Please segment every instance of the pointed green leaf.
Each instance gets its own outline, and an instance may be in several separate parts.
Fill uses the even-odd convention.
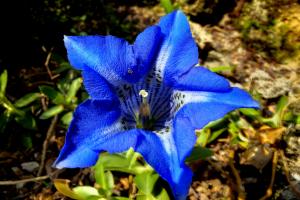
[[[101,197],[98,192],[97,189],[89,186],[80,186],[73,188],[73,191],[69,186],[69,182],[71,181],[64,179],[56,179],[55,181],[54,179],[54,184],[57,190],[66,196],[72,198],[72,199],[83,200],[106,200],[106,199]]]
[[[63,115],[61,119],[61,120],[63,124],[68,126],[69,125],[71,121],[73,116],[73,112],[71,112],[73,111],[69,112]]]
[[[64,110],[64,106],[62,105],[56,105],[58,106],[54,106],[50,108],[44,112],[42,114],[40,117],[40,119],[47,119],[52,117],[60,113]]]
[[[67,103],[71,103],[71,102],[75,97],[77,92],[80,88],[82,83],[82,78],[78,78],[74,80],[73,80],[71,84],[67,94],[66,97],[66,101]]]
[[[59,92],[53,88],[49,86],[39,86],[40,91],[45,95],[55,104],[63,104],[64,102],[64,98],[63,94]]]
[[[159,175],[157,173],[153,172],[147,172],[149,173],[138,174],[134,179],[134,181],[136,185],[139,190],[139,192],[143,192],[141,193],[147,195],[151,194],[154,188],[154,186],[157,181],[159,177]]]
[[[166,190],[163,188],[160,193],[156,196],[156,200],[170,200],[170,198]]]
[[[126,158],[126,156],[121,154],[114,154],[102,153],[99,158],[95,166],[96,168],[99,165],[103,164],[103,166],[105,170],[118,171],[135,174],[145,173],[149,171],[150,171],[154,170],[148,166],[143,166],[141,163],[137,162],[131,164],[130,159]]]
[[[163,8],[164,8],[166,13],[169,13],[173,11],[174,9],[174,8],[172,4],[171,0],[160,0],[160,3]]]
[[[211,134],[211,135],[208,139],[207,143],[211,143],[212,142],[220,136],[226,129],[227,128],[223,128],[216,131],[213,131]]]
[[[14,103],[15,106],[20,108],[21,107],[27,106],[28,105],[41,97],[41,94],[37,93],[31,93],[27,94],[19,99]]]
[[[7,75],[7,70],[4,70],[2,74],[0,76],[0,95],[1,93],[4,97],[5,96],[5,92],[7,84],[8,74]]]

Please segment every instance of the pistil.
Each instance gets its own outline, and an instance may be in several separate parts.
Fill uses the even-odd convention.
[[[147,99],[148,95],[148,92],[146,90],[142,89],[143,90],[140,90],[139,94],[142,98],[142,102],[139,108],[139,112],[138,116],[137,125],[138,128],[142,128],[148,130],[150,130],[152,128],[153,124],[153,119],[152,121],[151,116],[150,107]]]

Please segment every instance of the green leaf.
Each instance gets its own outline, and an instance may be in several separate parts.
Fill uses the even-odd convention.
[[[41,114],[40,119],[47,119],[52,117],[60,113],[64,110],[64,106],[62,105],[56,105],[58,106],[54,106],[50,108]]]
[[[171,1],[169,0],[160,0],[160,3],[163,8],[164,8],[166,13],[169,13],[173,11],[174,9],[174,8]]]
[[[211,143],[212,142],[222,134],[226,129],[227,128],[223,128],[216,131],[213,131],[211,134],[211,135],[208,139],[207,143]]]
[[[64,62],[60,63],[59,67],[56,69],[52,71],[56,74],[59,74],[67,70],[72,69],[71,65],[67,62]]]
[[[209,128],[205,128],[199,131],[200,133],[197,139],[197,144],[198,144],[203,147],[205,147],[208,142],[208,140],[210,136],[211,133],[209,132],[211,132]]]
[[[231,66],[219,66],[217,67],[210,67],[209,70],[213,72],[218,73],[225,71],[231,71],[235,68]]]
[[[49,86],[39,86],[40,91],[45,95],[55,104],[63,104],[64,102],[64,98],[63,94],[59,92],[53,88]]]
[[[136,185],[139,190],[139,194],[141,192],[142,194],[147,195],[151,195],[152,192],[154,188],[155,183],[156,183],[159,178],[159,175],[154,172],[147,172],[149,173],[138,174],[134,179],[134,181]]]
[[[21,107],[27,106],[28,105],[41,97],[40,93],[30,93],[28,94],[27,94],[19,99],[14,103],[15,106],[20,108]]]
[[[69,180],[61,179],[56,179],[55,181],[54,179],[54,184],[57,190],[66,196],[72,198],[72,199],[83,200],[105,200],[105,198],[102,198],[99,194],[96,188],[95,188],[88,186],[78,186],[72,189],[69,186]]]
[[[201,159],[202,160],[203,160],[213,155],[213,152],[209,149],[201,146],[198,146],[194,147],[190,155],[186,160],[186,162],[191,162],[196,161]]]
[[[37,129],[36,122],[32,115],[28,113],[27,113],[23,116],[15,116],[15,118],[16,122],[20,124],[23,128],[31,130],[35,130]]]
[[[67,113],[62,116],[61,120],[63,124],[68,126],[69,125],[71,121],[73,116],[73,112],[71,111]]]
[[[245,115],[253,119],[258,118],[256,117],[261,117],[261,115],[260,111],[252,108],[242,108],[238,110],[240,111],[240,112]]]
[[[71,102],[75,97],[77,92],[80,88],[82,83],[82,78],[78,78],[74,80],[73,80],[67,93],[66,97],[66,101],[67,103],[71,103]]]
[[[22,145],[27,149],[31,149],[33,147],[32,138],[31,137],[27,135],[28,136],[22,136],[21,141],[22,139]]]
[[[99,198],[100,198],[98,191],[96,188],[89,186],[76,186],[78,187],[74,187],[73,190],[74,193],[79,196],[83,199],[90,199],[91,197],[95,197],[95,196]]]
[[[114,200],[133,200],[131,198],[123,197],[112,197],[109,199]]]
[[[154,170],[151,168],[147,165],[145,166],[138,162],[134,162],[133,165],[130,161],[130,159],[126,158],[126,156],[122,154],[114,154],[102,153],[99,158],[95,166],[96,168],[100,166],[98,165],[103,165],[103,166],[105,170],[118,171],[134,174],[146,173],[146,172]]]
[[[156,197],[156,200],[170,200],[170,198],[167,192],[163,187],[161,191]]]
[[[11,118],[11,116],[9,112],[7,111],[3,112],[5,113],[0,114],[0,133],[3,133],[5,130],[7,125]]]
[[[101,187],[100,189],[100,193],[107,197],[110,197],[112,193],[112,191],[114,187],[114,183],[113,174],[109,171],[105,172],[104,169],[103,165],[102,163],[98,163],[98,165],[94,167],[94,171],[96,183]]]
[[[5,96],[5,92],[7,84],[8,76],[7,70],[4,70],[2,74],[0,76],[0,95],[1,93],[4,97]]]

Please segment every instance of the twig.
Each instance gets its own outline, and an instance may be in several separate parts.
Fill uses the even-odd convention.
[[[50,125],[47,131],[46,137],[43,143],[43,148],[41,158],[40,166],[38,171],[37,176],[40,176],[44,168],[45,162],[46,153],[48,145],[48,143],[51,137],[53,132],[58,119],[58,118],[57,114],[52,120]]]
[[[46,60],[44,64],[44,65],[46,68],[48,74],[51,80],[53,80],[59,76],[59,74],[55,75],[53,75],[49,67],[50,60],[52,55],[52,51],[53,49],[52,47],[50,51],[47,55]]]
[[[290,176],[289,170],[286,160],[286,158],[283,151],[281,150],[279,150],[279,151],[281,157],[281,161],[283,164],[283,169],[288,182],[291,188],[295,194],[299,197],[300,197],[300,191],[296,188],[294,183],[292,183]]]
[[[269,185],[264,196],[259,199],[261,200],[265,200],[270,197],[271,197],[273,192],[272,189],[274,184],[276,169],[278,161],[278,153],[275,149],[272,161],[272,169],[271,180]]]
[[[242,183],[242,181],[238,172],[233,163],[233,159],[231,157],[229,160],[229,165],[236,180],[237,187],[238,193],[238,200],[245,200],[246,196],[245,191],[245,189]]]
[[[14,185],[23,183],[32,182],[40,181],[45,180],[51,177],[48,175],[44,175],[46,176],[40,176],[32,178],[25,179],[12,181],[13,180],[5,181],[0,181],[0,185]]]
[[[47,175],[43,176],[39,176],[31,178],[24,179],[18,180],[12,180],[4,181],[0,181],[0,185],[13,185],[25,183],[29,182],[33,182],[42,181],[48,179],[48,178],[52,180],[54,178],[59,174],[65,170],[63,169],[59,169],[57,170],[52,172]]]

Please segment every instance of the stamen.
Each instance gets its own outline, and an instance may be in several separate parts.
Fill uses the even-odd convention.
[[[146,104],[147,102],[148,92],[146,90],[142,89],[141,91],[140,89],[139,95],[142,96],[142,102]]]
[[[140,105],[139,114],[143,117],[149,117],[150,115],[150,107],[147,100],[148,94],[148,92],[146,90],[142,89],[141,91],[140,89],[139,95],[142,96],[142,104]]]
[[[151,128],[153,123],[151,119],[150,107],[147,100],[148,94],[148,92],[146,90],[142,89],[141,91],[140,89],[139,95],[142,96],[142,102],[140,106],[139,111],[138,121],[137,123],[138,127],[142,127],[142,128],[147,130]]]

